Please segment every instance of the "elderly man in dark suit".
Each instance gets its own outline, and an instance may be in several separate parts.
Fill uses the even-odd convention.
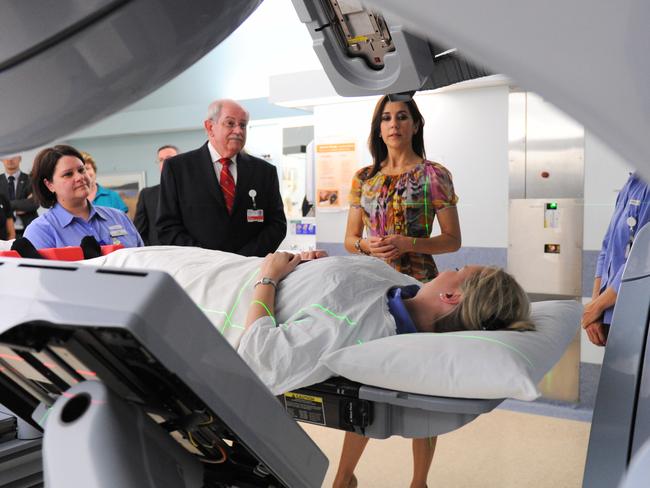
[[[160,190],[160,184],[143,189],[140,193],[137,202],[134,223],[146,246],[159,245],[160,243],[156,226],[156,220]],[[164,145],[157,150],[157,160],[161,173],[166,160],[178,154],[178,147],[171,145]]]
[[[161,244],[193,246],[230,252],[248,256],[263,256],[276,250],[286,234],[286,222],[276,169],[272,164],[243,152],[249,116],[245,109],[232,100],[218,100],[210,105],[204,125],[209,141],[198,149],[170,158],[166,163],[162,172],[157,224]]]
[[[37,213],[38,205],[32,196],[32,186],[30,176],[20,170],[21,156],[18,155],[5,158],[2,161],[5,170],[4,174],[0,175],[0,193],[4,194],[10,202],[11,208],[15,216],[15,222],[16,236],[21,237],[25,229],[38,215]]]

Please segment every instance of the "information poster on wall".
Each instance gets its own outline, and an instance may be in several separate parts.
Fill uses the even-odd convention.
[[[316,144],[316,206],[321,210],[343,210],[349,207],[348,199],[352,177],[358,168],[356,148],[355,143],[351,142]]]

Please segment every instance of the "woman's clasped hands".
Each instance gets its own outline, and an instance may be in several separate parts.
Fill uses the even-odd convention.
[[[392,234],[394,235],[380,236],[373,236],[366,238],[368,239],[370,254],[375,257],[388,261],[395,259],[406,253],[411,251],[413,239],[407,236]]]

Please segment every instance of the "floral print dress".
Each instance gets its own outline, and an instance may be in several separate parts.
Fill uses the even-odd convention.
[[[425,160],[409,171],[398,175],[385,175],[380,171],[370,178],[372,166],[365,167],[358,171],[353,178],[349,205],[363,209],[362,220],[368,236],[382,236],[397,234],[415,238],[429,238],[436,213],[442,209],[455,206],[459,198],[455,193],[450,172],[440,164]],[[388,263],[397,270],[424,282],[432,280],[438,273],[433,257],[429,254],[413,253],[406,253]]]

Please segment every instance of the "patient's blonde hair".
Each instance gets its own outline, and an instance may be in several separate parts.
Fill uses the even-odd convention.
[[[535,326],[530,320],[530,302],[525,292],[513,277],[502,269],[494,267],[486,267],[475,273],[460,286],[461,301],[452,311],[434,322],[434,331],[439,332],[446,332],[462,330],[494,330],[505,329],[523,331],[534,330]]]

